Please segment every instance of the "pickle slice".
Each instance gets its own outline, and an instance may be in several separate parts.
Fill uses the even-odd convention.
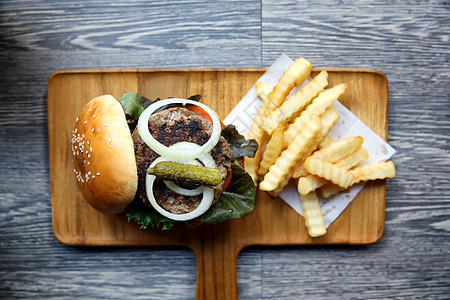
[[[148,168],[147,172],[149,175],[153,175],[157,178],[163,180],[168,180],[178,182],[182,182],[188,184],[198,184],[215,189],[219,188],[221,184],[222,180],[221,173],[217,169],[208,167],[189,164],[180,163],[172,161],[163,161],[157,163],[152,167]]]

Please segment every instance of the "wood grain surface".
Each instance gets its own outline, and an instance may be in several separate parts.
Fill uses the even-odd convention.
[[[244,249],[237,258],[238,299],[387,299],[448,299],[450,282],[450,221],[450,136],[450,49],[450,4],[447,0],[403,1],[362,0],[356,1],[321,0],[317,1],[151,1],[57,1],[5,0],[0,3],[0,175],[0,298],[9,299],[21,298],[54,299],[79,298],[194,299],[197,271],[195,254],[186,247],[163,248],[147,246],[100,247],[66,246],[55,240],[52,229],[48,149],[46,92],[47,80],[53,72],[66,69],[137,68],[267,68],[283,51],[293,58],[303,56],[309,59],[315,68],[353,68],[382,70],[389,79],[388,141],[397,151],[393,159],[397,167],[397,176],[386,184],[386,210],[384,234],[379,242],[366,246],[254,246]]]

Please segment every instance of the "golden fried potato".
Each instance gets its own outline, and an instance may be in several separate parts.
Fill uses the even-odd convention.
[[[297,188],[300,195],[306,195],[325,185],[325,184],[329,182],[325,179],[314,175],[307,175],[309,176],[299,178]]]
[[[248,135],[248,139],[255,139],[259,145],[258,149],[253,158],[245,156],[244,159],[244,163],[246,172],[251,176],[256,186],[259,178],[258,173],[261,158],[262,146],[264,142],[266,134],[263,130],[258,127],[254,122],[251,126],[251,130]]]
[[[304,165],[307,172],[313,175],[319,176],[336,184],[343,188],[346,188],[350,186],[353,180],[353,177],[351,173],[344,169],[339,167],[334,164],[327,162],[321,160],[313,157],[308,157],[305,161]]]
[[[262,101],[266,101],[268,97],[268,95],[271,91],[273,89],[268,85],[265,84],[261,82],[257,82],[255,86],[256,90],[256,94]]]
[[[374,180],[381,179],[392,178],[396,175],[395,164],[391,161],[386,161],[388,162],[383,162],[375,164],[363,166],[364,167],[358,167],[350,171],[350,172],[353,177],[353,183],[358,183],[362,181]]]
[[[325,160],[328,162],[334,163],[347,156],[357,151],[362,145],[364,141],[360,135],[356,137],[351,137],[340,140],[333,143],[326,147],[314,152],[313,157],[318,159]]]
[[[321,209],[319,204],[319,200],[315,192],[312,192],[306,195],[300,195],[300,199],[302,208],[304,213],[305,224],[308,230],[308,234],[312,237],[316,237],[321,236],[326,234],[326,229],[323,216],[321,212]]]
[[[280,183],[278,187],[272,191],[268,191],[267,193],[271,196],[273,197],[277,197],[284,189],[289,183],[292,177],[292,171],[287,175],[286,175],[284,180]]]
[[[266,146],[260,165],[258,173],[260,176],[264,176],[279,156],[281,154],[283,142],[282,143],[283,135],[283,131],[284,129],[282,124],[279,124],[273,133],[269,141]]]
[[[330,106],[321,117],[322,129],[321,137],[317,140],[318,144],[316,148],[319,148],[322,141],[327,135],[329,131],[339,118],[339,114],[332,108]],[[307,176],[308,174],[305,170],[303,164],[304,160],[300,160],[297,164],[294,169],[294,171],[292,177],[295,179],[300,177]]]
[[[260,189],[266,191],[272,191],[278,188],[281,182],[285,180],[287,175],[291,173],[298,160],[302,159],[303,156],[310,151],[318,137],[321,133],[322,129],[320,118],[315,115],[313,115],[307,125],[280,155],[275,162],[269,169],[268,173],[264,176],[264,180],[260,184]]]
[[[297,58],[294,62],[284,73],[270,93],[268,95],[268,110],[271,110],[275,108],[280,106],[285,100],[288,95],[293,88],[303,82],[310,74],[312,70],[312,66],[310,62],[303,58]]]
[[[357,151],[336,162],[336,165],[347,170],[348,170],[356,166],[360,163],[366,160],[369,156],[368,152],[364,148],[360,147]],[[340,187],[330,182],[321,187],[320,189],[321,197],[328,198],[342,190]]]
[[[346,88],[346,84],[339,84],[332,88],[326,90],[320,93],[317,98],[315,98],[309,106],[302,112],[300,116],[296,118],[294,122],[290,124],[284,133],[283,141],[285,147],[289,144],[300,130],[305,126],[306,122],[310,119],[311,115],[316,115],[321,116],[331,105],[334,100],[338,99],[340,95],[344,92]]]
[[[255,120],[261,128],[265,130],[270,135],[276,127],[281,123],[282,124],[286,122],[296,113],[301,110],[328,85],[328,79],[327,81],[328,74],[326,71],[322,71],[311,81],[303,88],[298,92],[285,101],[277,108],[270,112],[266,117],[260,116]]]
[[[333,140],[328,136],[330,135],[326,135],[322,140],[319,145],[318,148],[319,150],[324,148],[328,146],[333,143]]]

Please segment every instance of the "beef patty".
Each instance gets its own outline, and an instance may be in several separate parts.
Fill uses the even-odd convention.
[[[212,123],[204,117],[184,108],[177,107],[167,109],[153,114],[149,120],[149,130],[153,137],[165,146],[169,146],[179,142],[185,141],[203,145],[209,138],[212,132]],[[195,209],[201,202],[202,195],[194,196],[183,196],[170,191],[161,180],[155,180],[153,190],[157,203],[163,208],[171,213],[180,214],[187,213]],[[151,206],[146,194],[145,184],[146,172],[149,166],[159,155],[147,146],[135,129],[133,133],[136,161],[138,169],[138,189],[136,197],[146,204]],[[222,186],[224,182],[228,172],[231,172],[231,150],[228,144],[224,138],[220,137],[218,144],[211,150],[211,154],[222,177]],[[220,196],[222,191],[222,187],[215,190],[213,204],[217,201]]]

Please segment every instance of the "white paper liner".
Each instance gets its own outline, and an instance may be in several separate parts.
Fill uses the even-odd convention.
[[[354,136],[362,136],[364,140],[363,146],[369,154],[369,158],[360,165],[382,162],[386,161],[395,153],[395,149],[392,147],[376,134],[343,105],[337,100],[333,102],[332,107],[339,113],[340,117],[328,135],[335,141]],[[242,135],[247,136],[257,111],[261,104],[261,100],[257,97],[254,85],[223,121],[226,124],[233,124]],[[319,198],[321,209],[326,227],[336,220],[337,218],[364,187],[364,183],[360,183],[352,187],[348,193],[340,193],[327,199]],[[286,54],[282,54],[262,76],[257,80],[273,87],[293,62]],[[278,195],[284,201],[298,213],[303,216],[303,212],[295,183],[291,180],[290,184]],[[291,92],[291,95],[307,84],[307,80]]]

